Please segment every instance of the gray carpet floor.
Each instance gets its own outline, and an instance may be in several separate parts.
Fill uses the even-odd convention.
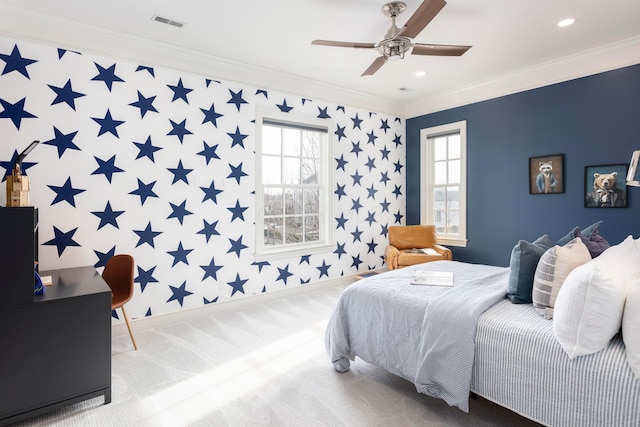
[[[128,335],[113,336],[112,354],[112,402],[104,406],[102,398],[93,399],[19,423],[19,425],[50,426],[365,426],[531,426],[538,425],[482,398],[472,399],[468,415],[440,400],[417,393],[412,383],[357,359],[349,373],[341,374],[334,371],[324,349],[324,329],[344,285],[316,290],[161,326],[135,331],[139,350],[134,352]]]

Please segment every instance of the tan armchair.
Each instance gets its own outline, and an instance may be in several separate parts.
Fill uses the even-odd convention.
[[[408,226],[389,226],[388,231],[389,244],[386,249],[385,254],[385,261],[389,270],[393,270],[399,268],[431,261],[442,260],[452,260],[452,255],[451,250],[443,246],[436,244],[436,234],[434,225],[410,225]],[[438,254],[427,254],[414,249],[432,248]]]

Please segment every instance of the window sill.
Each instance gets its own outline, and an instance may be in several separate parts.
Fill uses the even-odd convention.
[[[264,250],[262,252],[256,253],[254,257],[256,262],[261,262],[281,259],[292,258],[309,255],[320,253],[325,253],[333,251],[335,249],[335,245],[331,244],[320,244],[316,245],[312,245],[298,246],[294,248],[284,248]]]
[[[467,239],[448,237],[450,238],[444,237],[437,237],[436,242],[441,245],[445,246],[462,247],[466,247],[467,245]]]

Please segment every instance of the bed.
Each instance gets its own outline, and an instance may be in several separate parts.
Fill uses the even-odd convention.
[[[443,399],[467,413],[470,391],[539,423],[552,426],[640,426],[640,383],[627,363],[625,348],[620,335],[615,336],[603,351],[570,360],[554,337],[552,322],[539,315],[530,304],[512,304],[506,297],[509,268],[471,264],[453,261],[437,261],[388,272],[359,281],[345,289],[329,322],[326,332],[326,347],[335,369],[340,372],[348,372],[350,361],[357,357],[414,383],[418,392]],[[416,270],[453,271],[455,287],[411,285],[410,284]]]

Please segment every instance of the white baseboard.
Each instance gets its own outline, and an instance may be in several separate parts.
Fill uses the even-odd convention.
[[[294,288],[261,294],[233,301],[214,303],[200,307],[162,315],[158,315],[131,320],[132,328],[135,336],[136,331],[148,329],[166,325],[223,312],[234,310],[241,308],[274,300],[311,292],[317,290],[337,286],[346,286],[358,280],[352,275],[339,277],[335,279],[325,280]],[[112,326],[112,336],[128,335],[126,324],[122,322]],[[374,271],[383,272],[388,269],[385,268]]]

